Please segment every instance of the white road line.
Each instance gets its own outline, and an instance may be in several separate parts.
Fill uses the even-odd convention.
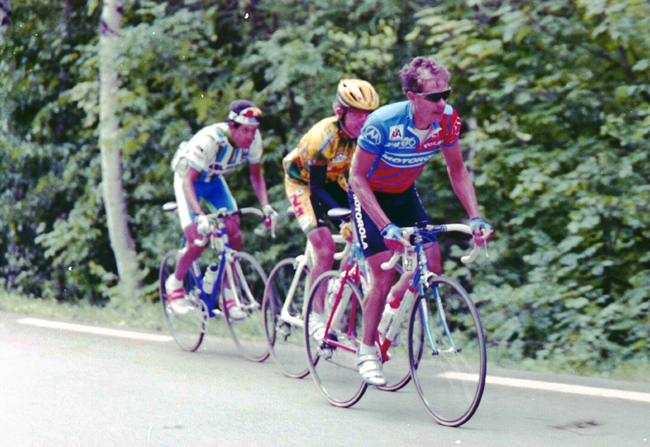
[[[616,398],[650,403],[650,393],[635,392],[611,389],[598,388],[576,385],[520,379],[509,378],[505,377],[487,376],[486,383],[497,385],[540,390],[592,396]],[[441,376],[452,379],[473,381],[477,381],[477,376],[472,374],[462,373],[446,373]]]
[[[104,328],[82,325],[30,318],[24,318],[16,321],[21,324],[57,329],[58,329],[102,335],[124,338],[161,342],[167,342],[173,340],[172,336],[167,336],[152,334],[128,331]]]

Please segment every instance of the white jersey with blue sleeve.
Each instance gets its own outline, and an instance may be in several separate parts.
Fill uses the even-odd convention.
[[[177,173],[182,175],[190,166],[202,173],[198,181],[211,182],[215,177],[231,171],[247,161],[251,164],[260,163],[263,151],[262,138],[258,129],[255,133],[254,139],[249,148],[236,148],[230,139],[230,130],[227,123],[219,123],[205,127],[195,134],[189,141],[181,143],[172,161],[172,169]]]

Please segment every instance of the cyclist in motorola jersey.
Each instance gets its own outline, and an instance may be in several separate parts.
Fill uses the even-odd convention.
[[[226,122],[211,125],[203,128],[188,141],[181,143],[173,158],[172,165],[174,172],[174,188],[181,224],[186,237],[187,245],[183,250],[174,273],[166,282],[166,290],[172,310],[178,313],[186,313],[190,307],[183,288],[183,279],[194,261],[201,255],[207,242],[206,232],[210,229],[204,206],[210,213],[225,207],[230,211],[237,210],[237,205],[223,176],[248,160],[250,168],[250,180],[265,214],[265,225],[270,226],[277,214],[269,204],[265,181],[260,166],[263,151],[262,140],[259,129],[259,122],[262,112],[253,102],[246,100],[235,100],[230,106]],[[225,223],[230,243],[234,249],[241,250],[240,218],[236,215],[227,219]],[[222,297],[230,315],[235,319],[245,317],[244,312],[236,307],[236,301],[229,296],[233,293],[226,287]]]
[[[285,188],[300,226],[313,246],[315,254],[310,274],[313,281],[322,273],[332,268],[336,249],[330,228],[326,224],[324,219],[329,209],[348,206],[347,194],[348,190],[347,180],[344,175],[348,171],[353,153],[356,147],[356,140],[369,113],[375,110],[379,105],[379,97],[372,85],[366,81],[355,79],[342,79],[338,85],[336,99],[332,106],[336,115],[322,120],[315,125],[305,134],[296,148],[287,155],[283,161],[285,176]],[[318,339],[323,339],[325,330],[324,295],[315,301],[310,327],[313,331],[311,335]]]
[[[458,140],[461,122],[457,112],[446,102],[450,95],[450,74],[444,66],[427,57],[415,57],[400,70],[402,89],[408,100],[381,107],[368,117],[358,139],[358,149],[353,157],[350,173],[349,201],[352,209],[357,233],[369,266],[372,286],[364,298],[363,339],[358,352],[357,363],[362,378],[369,384],[383,386],[386,382],[375,346],[375,335],[385,306],[393,299],[402,299],[412,275],[404,274],[394,286],[394,270],[384,271],[380,265],[389,260],[393,251],[401,251],[410,243],[402,238],[400,227],[430,222],[413,184],[426,163],[439,149],[445,159],[450,180],[453,188],[469,216],[476,244],[481,246],[491,237],[492,227],[481,218],[473,184],[464,163]],[[435,241],[426,247],[430,270],[441,273],[440,253]]]

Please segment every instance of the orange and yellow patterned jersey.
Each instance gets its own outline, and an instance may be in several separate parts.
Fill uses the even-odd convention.
[[[347,192],[347,181],[344,175],[349,169],[353,153],[356,147],[356,139],[349,138],[341,130],[340,123],[336,115],[322,120],[313,126],[303,137],[300,141],[298,147],[291,151],[283,160],[283,166],[287,180],[302,185],[309,185],[309,165],[325,165],[327,168],[326,183],[337,182]]]

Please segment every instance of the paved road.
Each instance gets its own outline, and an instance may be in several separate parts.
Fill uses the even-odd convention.
[[[391,446],[650,446],[650,384],[600,380],[582,377],[535,374],[489,369],[489,380],[480,408],[471,421],[457,430],[436,425],[425,412],[412,385],[397,393],[387,393],[372,389],[351,410],[331,407],[321,396],[309,376],[302,380],[285,379],[272,363],[254,364],[240,357],[230,339],[209,338],[197,353],[184,353],[162,333],[151,338],[147,333],[127,334],[117,331],[110,334],[77,332],[34,325],[40,322],[23,315],[0,312],[0,446]]]

